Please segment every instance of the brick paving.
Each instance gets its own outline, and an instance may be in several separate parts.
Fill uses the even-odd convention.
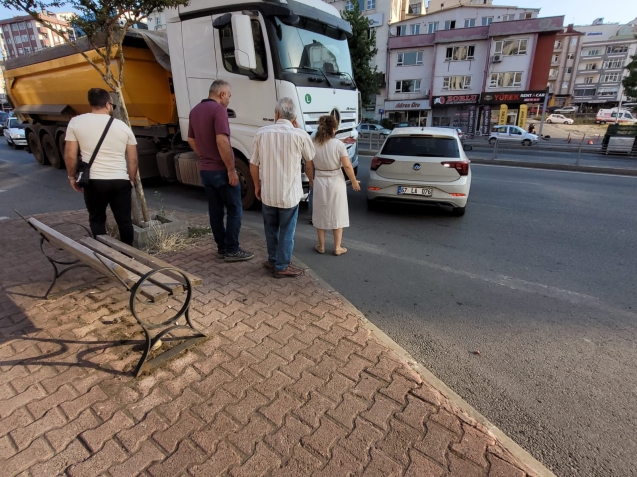
[[[140,356],[132,347],[142,336],[127,308],[128,292],[89,269],[73,270],[60,281],[64,287],[95,282],[92,286],[49,301],[41,299],[53,272],[39,249],[38,236],[20,219],[0,222],[0,460],[3,475],[68,476],[288,476],[395,476],[522,477],[536,475],[515,458],[482,426],[467,416],[377,339],[337,296],[308,275],[296,280],[274,280],[261,266],[266,256],[263,240],[253,232],[242,230],[242,244],[257,254],[253,261],[230,264],[217,260],[209,237],[204,237],[188,249],[164,255],[164,259],[203,278],[205,284],[195,290],[192,306],[193,321],[210,339],[168,362],[151,374],[134,380],[130,371]],[[60,224],[67,222],[87,223],[85,211],[41,215],[39,219],[72,236],[78,231]],[[204,224],[205,217],[189,217]]]

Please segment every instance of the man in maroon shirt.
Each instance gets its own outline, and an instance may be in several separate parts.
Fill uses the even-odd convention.
[[[230,129],[227,110],[231,95],[230,85],[224,80],[215,80],[209,89],[209,96],[191,110],[189,120],[188,143],[200,159],[200,174],[209,204],[209,214],[211,229],[218,248],[218,257],[227,261],[240,261],[252,259],[254,254],[241,249],[239,245],[239,234],[241,226],[242,210],[241,188],[235,166],[233,153],[230,142]],[[224,212],[227,211],[226,225],[224,226]]]

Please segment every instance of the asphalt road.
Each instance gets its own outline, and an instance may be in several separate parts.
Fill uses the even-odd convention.
[[[315,234],[305,207],[300,214],[294,253],[359,308],[369,318],[461,396],[559,476],[634,476],[637,451],[637,314],[635,308],[637,265],[636,178],[475,165],[467,215],[457,219],[436,208],[392,206],[373,212],[367,210],[364,193],[349,191],[351,227],[345,231],[344,244],[350,252],[342,257],[314,253]],[[27,213],[83,208],[82,197],[69,189],[65,172],[37,165],[29,154],[0,147],[0,190],[0,216],[12,216],[13,207]],[[147,184],[145,190],[151,206],[205,213],[206,205],[201,190],[179,185]],[[246,225],[261,231],[260,211],[248,211],[243,218]],[[359,177],[365,186],[370,158],[361,158]]]

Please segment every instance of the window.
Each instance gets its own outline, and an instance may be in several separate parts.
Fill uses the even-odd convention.
[[[12,39],[11,37],[7,37],[6,40],[7,43],[10,44],[12,43]]]
[[[560,59],[560,56],[558,55],[553,55],[552,59],[552,63],[559,63]]]
[[[493,20],[493,16],[489,16],[487,17],[482,17],[482,26],[487,26],[492,24]]]
[[[454,29],[456,28],[456,24],[455,20],[451,20],[453,21],[445,21],[445,30]]]
[[[585,70],[596,70],[597,68],[597,63],[589,63],[585,65]]]
[[[29,46],[25,47],[25,51],[26,53],[30,53],[31,52],[31,48],[32,47]]]
[[[407,35],[407,26],[405,25],[401,25],[397,27],[397,36],[403,36]]]
[[[549,78],[557,78],[559,70],[555,68],[551,68],[549,72]]]
[[[472,46],[466,46],[450,47],[446,48],[446,61],[453,61],[474,60],[475,46],[471,45]]]
[[[422,50],[417,52],[412,52],[398,53],[398,57],[397,66],[405,66],[418,65],[422,65],[423,59],[423,54]]]
[[[515,20],[515,14],[506,14],[508,15],[503,15],[503,21],[508,21]]]
[[[21,43],[21,36],[16,36],[14,39],[15,43],[18,44],[16,43]]]
[[[470,19],[465,19],[464,23],[464,27],[466,28],[471,27],[475,27],[476,20],[474,18]]]
[[[462,90],[471,88],[471,76],[449,76],[447,77],[443,77],[443,89],[448,90]]]
[[[519,19],[530,19],[532,18],[532,14],[529,12],[519,13]]]
[[[600,54],[600,50],[598,49],[591,49],[587,50],[583,50],[582,52],[582,56],[599,56]]]
[[[594,77],[590,76],[584,78],[584,83],[587,84],[592,84],[594,79]]]
[[[564,90],[568,89],[568,84],[570,84],[566,81],[564,82],[562,82],[562,84],[561,89]]]
[[[620,77],[621,77],[620,73],[610,73],[612,74],[608,74],[604,75],[602,82],[616,82],[620,81]]]
[[[29,41],[29,39],[28,35],[22,35],[22,42],[24,43]]]
[[[457,140],[454,138],[448,138],[420,136],[407,136],[393,135],[388,138],[383,147],[382,154],[392,156],[414,156],[431,157],[454,158],[461,158]]]
[[[428,33],[434,33],[438,30],[439,24],[439,22],[433,22],[428,24]]]
[[[368,31],[369,33],[369,39],[371,40],[375,35],[376,31],[376,27],[370,27]]]
[[[573,53],[569,53],[567,56],[568,61],[569,60],[573,60],[575,55]]]
[[[565,68],[565,73],[567,74],[571,74],[573,69],[573,67],[569,66]]]
[[[620,46],[608,46],[606,51],[608,54],[623,53],[627,52],[628,50],[628,46],[626,45],[622,45]]]
[[[19,29],[21,30],[25,30],[26,28],[26,24],[24,22],[20,22],[19,25]]]
[[[349,0],[347,0],[346,5],[346,10],[349,11],[353,11],[353,3]]]
[[[505,72],[503,73],[492,73],[490,77],[489,88],[505,87],[517,87],[522,85],[522,72]]]
[[[367,4],[366,9],[368,10],[372,10],[376,8],[376,0],[367,0]],[[360,1],[362,0],[358,0]]]
[[[395,86],[395,93],[407,93],[420,92],[421,86],[421,80],[417,79],[418,80],[406,80],[396,81]]]
[[[609,60],[605,62],[604,63],[604,67],[605,69],[622,68],[623,66],[623,60],[619,59],[617,60]]]
[[[219,30],[220,39],[224,68],[231,73],[248,76],[259,75],[263,75],[267,74],[267,63],[266,50],[260,24],[258,20],[252,20],[251,23],[255,49],[256,53],[256,69],[252,71],[241,68],[237,65],[235,57],[235,49],[232,25],[230,24]]]
[[[35,36],[34,35],[30,35],[30,39],[33,41],[35,41]]]
[[[562,42],[558,40],[559,41],[555,41],[554,45],[554,49],[557,50],[561,49],[562,47]]]
[[[577,38],[575,37],[573,38],[571,38],[570,43],[571,46],[576,46],[577,44]]]
[[[411,14],[420,14],[421,12],[421,5],[419,4],[415,5],[410,5],[409,8],[408,13]]]
[[[157,27],[158,26],[161,25],[161,19],[159,16],[155,18],[156,22]]]
[[[12,23],[12,31],[18,31],[18,25],[14,23],[13,25]]]
[[[18,48],[18,54],[23,54],[23,48]]]
[[[596,88],[575,88],[574,91],[574,96],[594,96],[596,93]]]
[[[611,86],[609,87],[600,87],[597,92],[598,97],[599,96],[615,96],[617,95],[619,91],[619,87],[617,86]]]
[[[528,39],[518,39],[514,40],[495,41],[495,53],[504,55],[508,56],[517,55],[525,55],[527,52],[527,47]]]
[[[411,25],[410,26],[410,34],[413,35],[418,35],[420,32],[420,24],[413,24]]]

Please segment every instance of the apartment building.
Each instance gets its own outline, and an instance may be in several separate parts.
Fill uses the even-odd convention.
[[[385,115],[395,123],[405,122],[417,125],[440,126],[456,126],[471,134],[480,130],[486,134],[492,122],[525,126],[528,107],[544,101],[551,59],[557,34],[562,31],[564,16],[538,18],[539,9],[473,4],[462,4],[392,25],[388,46],[389,54],[388,94],[384,109]],[[412,27],[421,33],[411,36]]]
[[[75,35],[68,22],[52,13],[45,13],[42,18],[56,27],[53,31],[38,22],[30,16],[19,16],[4,20],[0,20],[0,47],[2,51],[2,55],[4,59],[14,58],[28,54],[45,48],[49,48],[65,42],[63,36],[70,35],[71,39],[75,40]]]
[[[597,19],[593,24],[582,26],[569,26],[557,37],[552,65],[549,77],[549,86],[554,94],[554,105],[570,104],[579,106],[582,112],[595,111],[601,108],[617,107],[621,97],[624,102],[628,99],[623,93],[621,82],[626,73],[625,67],[630,61],[631,56],[637,54],[637,19],[625,24],[604,24],[602,19]]]

